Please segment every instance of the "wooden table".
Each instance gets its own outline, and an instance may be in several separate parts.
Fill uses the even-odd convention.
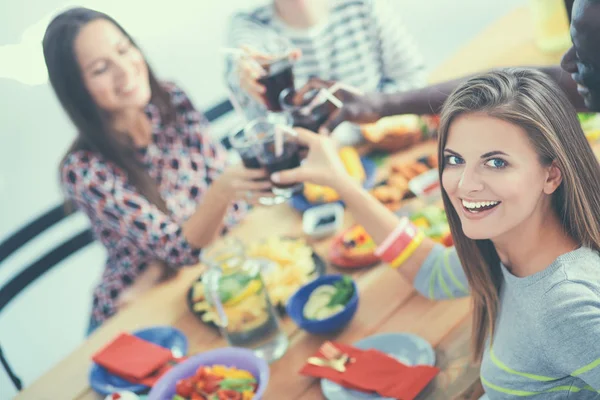
[[[352,272],[360,291],[360,306],[351,324],[333,339],[349,344],[373,333],[405,331],[421,335],[436,348],[438,364],[443,371],[419,398],[427,399],[472,398],[477,396],[478,367],[469,364],[470,313],[471,307],[469,298],[447,301],[430,301],[416,293],[410,284],[397,273],[383,266]],[[201,271],[200,267],[192,267],[184,270],[174,279],[153,289],[105,324],[69,356],[18,395],[17,399],[39,400],[100,399],[87,384],[91,356],[122,330],[130,331],[152,325],[171,325],[180,329],[188,336],[191,354],[223,346],[224,342],[215,331],[203,325],[188,311],[185,300],[185,293]],[[530,20],[526,9],[520,9],[501,18],[434,72],[430,81],[440,81],[497,66],[555,64],[561,55],[545,55],[534,47]],[[281,322],[290,339],[290,348],[283,358],[272,364],[269,385],[265,400],[322,399],[319,381],[301,376],[297,373],[309,355],[316,351],[324,339],[300,331],[288,317]],[[256,239],[259,225],[263,234],[301,235],[301,216],[286,205],[256,210],[231,234],[246,239]],[[397,157],[411,159],[433,149],[434,143],[423,143]],[[318,253],[325,256],[329,239],[312,243]],[[345,223],[349,227],[353,218],[348,214]]]

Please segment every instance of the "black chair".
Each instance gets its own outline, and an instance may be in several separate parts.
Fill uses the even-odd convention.
[[[0,288],[0,313],[19,293],[52,268],[70,256],[74,254],[94,241],[92,231],[88,228],[78,233],[49,251],[31,264],[25,267],[14,277]],[[64,204],[59,204],[47,212],[26,225],[10,236],[0,244],[0,265],[14,253],[38,236],[73,213],[68,211]],[[232,112],[233,108],[229,100],[225,100],[206,111],[205,116],[211,123]],[[23,386],[21,381],[13,371],[5,357],[0,346],[0,362],[17,390],[21,390]],[[227,138],[222,141],[227,150],[231,148]]]

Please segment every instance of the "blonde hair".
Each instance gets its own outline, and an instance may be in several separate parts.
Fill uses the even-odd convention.
[[[441,117],[438,148],[440,181],[444,167],[444,152],[450,127],[455,118],[466,113],[479,112],[524,128],[543,165],[549,165],[554,162],[562,174],[562,182],[552,196],[552,208],[560,220],[566,233],[583,246],[600,251],[600,166],[583,132],[575,110],[565,95],[548,76],[536,70],[521,68],[511,68],[488,72],[471,78],[453,92],[444,105]],[[486,339],[493,339],[494,327],[499,305],[499,293],[502,280],[499,257],[491,240],[471,240],[463,233],[460,220],[444,189],[442,195],[455,245],[471,289],[474,306],[472,344],[474,359],[481,360]]]

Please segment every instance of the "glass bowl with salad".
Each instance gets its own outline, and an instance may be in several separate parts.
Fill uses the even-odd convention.
[[[254,354],[251,350],[233,347],[226,347],[200,353],[189,358],[169,371],[157,381],[148,395],[148,400],[260,400],[264,394],[269,380],[269,367],[266,361]]]
[[[349,276],[339,274],[322,276],[300,288],[289,300],[286,308],[288,314],[300,328],[314,334],[327,334],[341,330],[351,321],[358,307],[359,296],[356,284]]]

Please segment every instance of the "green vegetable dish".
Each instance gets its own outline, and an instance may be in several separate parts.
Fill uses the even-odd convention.
[[[346,305],[354,295],[354,286],[351,278],[344,276],[343,278],[332,285],[327,284],[317,287],[310,295],[308,300],[303,309],[303,315],[306,319],[315,320],[322,320],[330,317],[344,310]]]

